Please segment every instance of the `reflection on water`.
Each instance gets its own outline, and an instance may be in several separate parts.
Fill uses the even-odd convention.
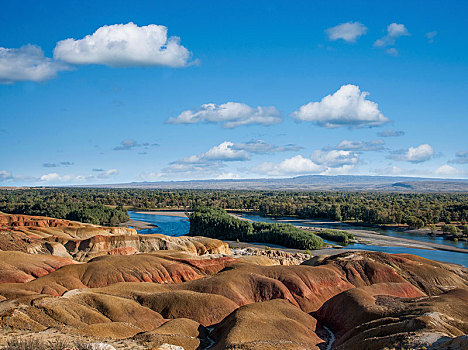
[[[361,244],[350,244],[345,248],[372,251],[377,251],[389,253],[406,253],[418,255],[429,259],[450,262],[468,266],[468,254],[454,252],[401,247],[374,246]],[[190,225],[189,220],[185,218],[161,215],[143,214],[129,211],[130,219],[148,222],[159,226],[156,228],[144,230],[140,230],[139,233],[144,234],[149,234],[158,233],[170,236],[178,236],[187,235],[189,230]],[[243,216],[254,221],[271,222],[279,222],[274,219],[251,215],[245,215]],[[290,222],[297,225],[306,226],[303,222],[295,220]],[[333,228],[340,228],[336,226],[331,227],[324,223],[323,226],[315,225],[310,226]],[[345,228],[356,228],[348,225]],[[336,243],[326,241],[329,243],[337,244]],[[413,234],[409,236],[413,239]],[[396,236],[400,238],[405,236]]]

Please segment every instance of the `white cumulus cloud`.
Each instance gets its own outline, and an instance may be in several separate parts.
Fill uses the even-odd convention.
[[[97,175],[97,177],[103,179],[107,179],[113,176],[118,175],[118,173],[119,173],[117,169],[109,169],[109,170],[101,172]]]
[[[404,24],[391,23],[391,24],[387,26],[387,34],[383,37],[382,38],[375,41],[374,45],[377,47],[393,46],[398,38],[402,36],[406,36],[410,35],[407,29]]]
[[[461,176],[465,175],[465,173],[459,169],[456,168],[447,164],[444,164],[435,170],[434,173],[435,175],[439,176],[454,177]]]
[[[402,154],[396,154],[391,157],[392,159],[414,163],[420,163],[426,161],[430,159],[434,156],[434,151],[432,147],[428,144],[423,144],[416,147],[409,147],[407,151],[398,152]]]
[[[13,48],[6,48],[0,47],[0,83],[9,84],[20,81],[31,81],[38,82],[47,80],[56,77],[58,71],[69,69],[64,63],[57,62],[52,59],[45,56],[43,51],[40,47],[33,45],[26,45],[17,49]]]
[[[369,93],[364,91],[362,93],[358,86],[349,84],[343,86],[333,94],[325,97],[319,102],[311,102],[300,107],[297,111],[293,112],[292,117],[298,120],[309,121],[323,127],[332,128],[344,126],[355,128],[369,126],[376,126],[384,124],[390,120],[378,109],[378,104],[367,99]]]
[[[351,151],[339,150],[332,150],[328,152],[319,150],[317,150],[312,153],[311,158],[315,163],[329,167],[339,167],[345,165],[353,165],[357,163],[359,159],[357,154]]]
[[[244,125],[258,124],[261,125],[270,125],[278,123],[282,120],[280,113],[275,107],[264,107],[260,106],[253,108],[243,103],[233,102],[228,102],[220,105],[218,105],[211,103],[202,105],[198,110],[187,110],[178,115],[176,118],[170,118],[166,123],[175,124],[193,124],[202,122],[215,123],[221,123],[224,128],[232,128]]]
[[[315,163],[309,158],[304,158],[301,154],[293,157],[286,159],[279,163],[267,162],[262,163],[252,168],[251,171],[258,174],[275,176],[304,174],[311,173],[309,174],[318,173],[325,169],[324,167]]]
[[[330,40],[337,40],[341,39],[348,42],[355,42],[359,37],[363,35],[367,32],[367,28],[362,24],[358,22],[346,22],[333,27],[326,30],[326,32]]]
[[[77,40],[70,38],[58,42],[54,50],[54,58],[74,65],[93,64],[100,64],[115,67],[146,66],[158,66],[181,67],[187,66],[190,62],[191,54],[185,47],[181,45],[178,37],[167,37],[167,30],[165,26],[152,24],[140,27],[131,22],[126,24],[105,25],[99,28],[92,34]]]

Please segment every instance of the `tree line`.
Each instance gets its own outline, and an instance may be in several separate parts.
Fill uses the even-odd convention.
[[[131,209],[180,209],[187,210],[200,205],[243,211],[252,211],[261,215],[278,217],[289,216],[312,219],[324,219],[371,224],[407,225],[413,229],[439,223],[462,225],[468,223],[468,194],[444,194],[358,192],[323,192],[216,190],[172,190],[73,188],[38,189],[0,190],[0,210],[5,212],[24,211],[30,210],[37,203],[45,203],[45,207],[61,205],[68,206],[72,203],[85,203],[86,206],[99,205],[114,207],[118,206]],[[64,216],[57,209],[57,217]]]
[[[236,218],[228,214],[224,209],[213,207],[196,207],[190,216],[190,226],[189,235],[194,236],[203,236],[221,239],[232,240],[237,240],[245,242],[254,242],[275,244],[290,248],[305,250],[318,249],[323,247],[324,243],[322,239],[313,233],[298,228],[290,224],[286,224],[255,222],[250,222]]]

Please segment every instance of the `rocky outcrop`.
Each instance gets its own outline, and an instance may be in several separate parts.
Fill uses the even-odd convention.
[[[24,283],[46,275],[64,266],[74,264],[74,260],[46,255],[33,255],[15,251],[0,251],[0,283]]]
[[[143,235],[138,234],[134,229],[123,227],[105,227],[58,219],[35,216],[4,214],[0,212],[0,250],[11,250],[31,253],[48,254],[66,258],[71,258],[77,261],[87,261],[96,257],[106,255],[130,255],[138,253],[145,253],[163,250],[170,250],[183,251],[198,255],[211,254],[231,254],[227,244],[219,240],[203,237],[171,237],[159,234]]]
[[[67,334],[92,337],[97,334],[106,339],[124,339],[135,348],[181,347],[187,350],[211,346],[215,349],[310,349],[325,348],[334,337],[333,349],[429,348],[466,348],[468,325],[468,270],[460,266],[432,261],[412,255],[369,252],[350,252],[324,258],[307,260],[300,265],[287,265],[303,260],[283,252],[264,253],[255,247],[247,254],[230,254],[228,247],[221,241],[199,237],[168,237],[161,235],[140,235],[107,228],[85,228],[87,233],[81,232],[78,224],[60,220],[10,218],[0,237],[11,237],[0,241],[0,328],[26,332],[42,332],[53,330]],[[56,235],[51,230],[62,231]]]
[[[316,346],[324,341],[315,334],[316,324],[316,320],[312,317],[284,300],[277,299],[269,301],[251,304],[239,308],[223,320],[215,329],[211,335],[217,341],[213,349],[217,350],[228,349],[250,349],[254,350],[281,349],[289,350],[310,349],[320,349]]]

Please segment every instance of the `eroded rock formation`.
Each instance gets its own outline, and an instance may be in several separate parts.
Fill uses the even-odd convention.
[[[64,221],[45,220],[25,227],[11,225],[2,234],[25,234],[32,244],[43,244],[47,251],[35,250],[36,254],[14,251],[0,251],[0,327],[29,334],[54,329],[64,335],[108,339],[124,339],[129,348],[155,348],[168,344],[189,349],[322,349],[334,337],[333,348],[342,349],[426,348],[449,349],[464,349],[468,343],[468,270],[460,266],[432,261],[412,255],[369,252],[354,252],[306,261],[300,265],[278,265],[267,256],[243,257],[228,255],[228,248],[220,241],[201,238],[194,240],[161,236],[132,240],[140,236],[130,231],[127,235],[110,231],[90,236],[89,232],[80,236]],[[59,224],[66,228],[66,233],[41,237],[34,234],[36,226],[45,231],[44,221],[58,231]],[[51,255],[47,244],[61,243],[71,258]],[[24,218],[15,222],[31,222]]]

